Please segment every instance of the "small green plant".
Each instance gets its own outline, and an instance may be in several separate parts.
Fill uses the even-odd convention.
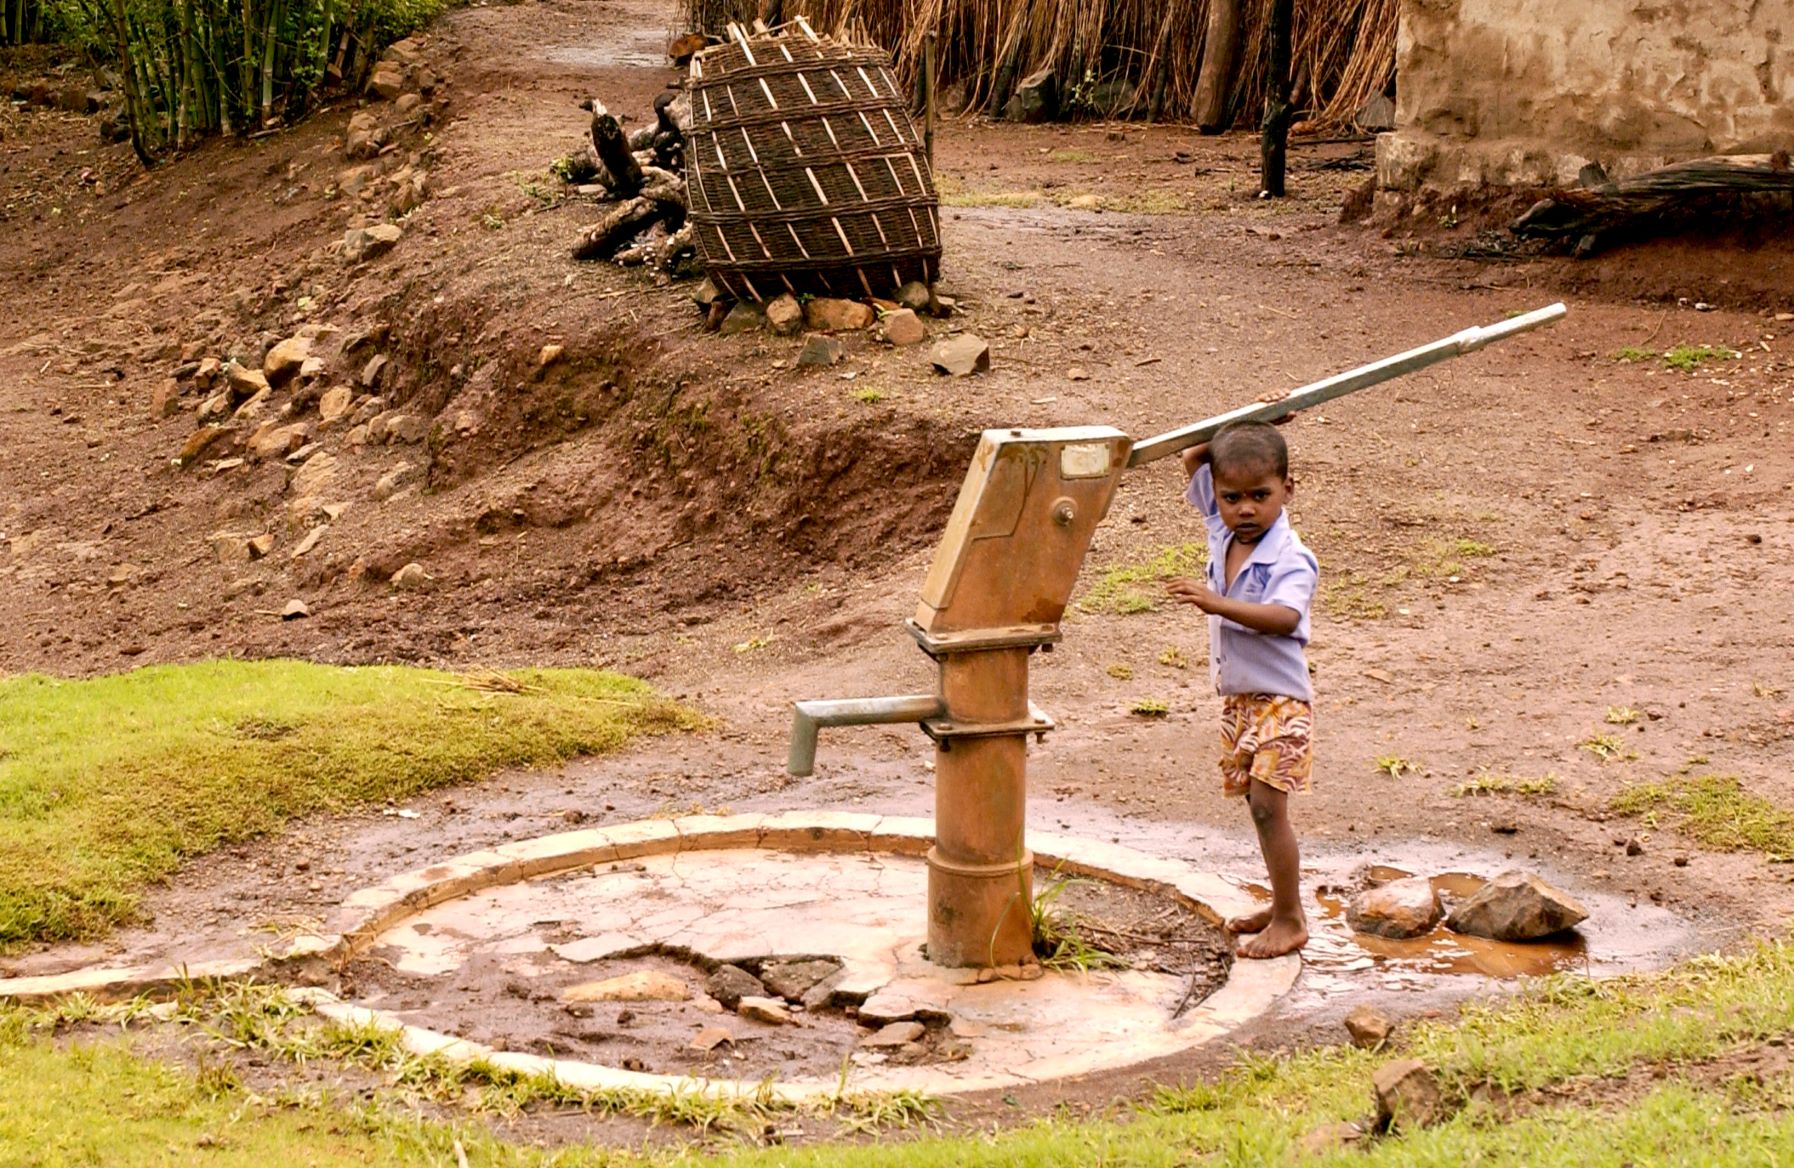
[[[1609,724],[1625,726],[1637,723],[1641,716],[1637,710],[1627,706],[1616,705],[1608,707],[1604,719]]]
[[[1627,749],[1623,740],[1618,735],[1601,733],[1592,735],[1580,743],[1583,748],[1589,751],[1603,762],[1637,758],[1637,753]]]
[[[871,387],[866,387],[853,390],[851,397],[863,404],[873,404],[883,400],[886,395],[882,390]]]
[[[1168,667],[1179,669],[1188,669],[1188,662],[1182,652],[1175,646],[1164,650],[1158,655],[1158,662]]]
[[[505,225],[505,220],[499,210],[494,206],[482,211],[479,220],[482,227],[488,230],[501,230]]]
[[[1321,589],[1321,604],[1324,611],[1333,618],[1344,620],[1381,620],[1389,614],[1389,606],[1371,590],[1377,586],[1361,577],[1349,573],[1323,583]]]
[[[1455,787],[1451,792],[1454,797],[1473,797],[1500,794],[1512,794],[1526,796],[1548,795],[1555,792],[1557,785],[1557,776],[1549,774],[1532,778],[1510,775],[1484,773]]]
[[[1782,695],[1784,691],[1782,687],[1758,681],[1752,681],[1752,688],[1753,696],[1765,699],[1773,699]]]
[[[1627,787],[1613,798],[1610,805],[1617,813],[1638,816],[1654,826],[1662,812],[1676,816],[1676,827],[1709,848],[1726,851],[1757,851],[1773,859],[1794,858],[1794,812],[1746,791],[1736,776],[1704,775],[1691,777],[1681,776]]]
[[[1163,700],[1154,698],[1144,698],[1134,701],[1130,707],[1130,712],[1138,716],[1148,718],[1162,718],[1167,716],[1169,711],[1169,704]]]
[[[1134,678],[1134,670],[1126,664],[1116,663],[1106,667],[1105,671],[1108,676],[1116,680],[1127,681]]]
[[[1375,768],[1392,778],[1398,779],[1405,775],[1419,773],[1421,769],[1420,764],[1401,755],[1379,755],[1374,761]]]
[[[1206,548],[1194,543],[1158,546],[1143,562],[1128,563],[1109,568],[1091,585],[1078,602],[1078,608],[1088,612],[1126,615],[1155,610],[1162,589],[1149,590],[1147,586],[1173,577],[1199,575],[1206,560]]]
[[[771,644],[771,637],[767,635],[758,635],[734,644],[731,649],[736,653],[748,653],[765,648]]]
[[[1048,152],[1047,161],[1058,163],[1089,163],[1097,161],[1096,156],[1088,151],[1073,149],[1061,149]]]
[[[1411,559],[1409,569],[1414,577],[1425,579],[1463,575],[1466,560],[1493,556],[1497,549],[1491,544],[1469,538],[1460,537],[1448,539],[1435,539],[1424,544]]]
[[[1652,360],[1656,355],[1654,351],[1634,346],[1628,346],[1620,349],[1613,354],[1613,360],[1623,363],[1635,363]]]
[[[1081,935],[1076,918],[1056,907],[1057,900],[1073,885],[1092,883],[1081,879],[1056,876],[1057,869],[1045,887],[1036,891],[1030,903],[1030,921],[1033,951],[1044,968],[1085,972],[1101,969],[1126,968],[1126,960],[1094,945]]]
[[[1661,354],[1666,366],[1680,371],[1693,373],[1703,362],[1715,360],[1736,359],[1741,355],[1729,348],[1700,345],[1679,344]]]

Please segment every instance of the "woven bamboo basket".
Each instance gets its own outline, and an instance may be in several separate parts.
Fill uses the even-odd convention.
[[[884,51],[819,37],[801,20],[751,36],[733,25],[731,40],[695,55],[691,68],[692,122],[687,159],[691,219],[708,272],[719,287],[738,298],[760,301],[787,292],[849,297],[882,296],[909,281],[935,282],[941,257],[937,198],[932,173]]]

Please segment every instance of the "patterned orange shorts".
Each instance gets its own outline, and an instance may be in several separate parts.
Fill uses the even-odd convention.
[[[1225,795],[1245,795],[1253,779],[1286,793],[1307,792],[1311,786],[1313,710],[1310,703],[1289,696],[1264,694],[1224,694],[1222,725],[1222,752],[1219,762]]]

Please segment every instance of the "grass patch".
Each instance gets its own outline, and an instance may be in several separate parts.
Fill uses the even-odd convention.
[[[1122,194],[1079,192],[1060,189],[1050,192],[1051,201],[1061,207],[1072,210],[1109,212],[1148,215],[1173,215],[1190,213],[1195,209],[1189,197],[1175,190],[1145,190]]]
[[[1162,589],[1144,587],[1173,577],[1199,575],[1206,561],[1206,549],[1199,543],[1158,546],[1144,561],[1116,565],[1104,570],[1078,601],[1078,607],[1085,612],[1125,615],[1156,610],[1163,595]]]
[[[1765,1069],[1760,1080],[1700,1072],[1714,1059],[1753,1051],[1794,1031],[1794,944],[1777,941],[1736,956],[1696,958],[1666,973],[1595,980],[1567,974],[1541,979],[1521,997],[1468,1004],[1454,1020],[1415,1020],[1392,1053],[1337,1047],[1274,1055],[1246,1054],[1217,1080],[1160,1087],[1147,1105],[1120,1120],[1079,1121],[1060,1113],[1014,1129],[883,1143],[728,1149],[705,1156],[680,1148],[619,1151],[575,1145],[546,1149],[502,1143],[482,1125],[425,1122],[370,1103],[327,1107],[303,1098],[265,1099],[241,1091],[227,1066],[197,1074],[145,1062],[116,1042],[56,1048],[42,1031],[41,1016],[0,1005],[0,1163],[150,1165],[191,1162],[233,1168],[283,1164],[453,1165],[458,1142],[472,1165],[575,1168],[629,1164],[727,1165],[731,1168],[1106,1168],[1184,1165],[1403,1168],[1473,1164],[1504,1168],[1611,1168],[1644,1164],[1769,1165],[1785,1162],[1794,1134],[1786,1077]],[[1432,1066],[1448,1099],[1462,1105],[1446,1123],[1308,1155],[1300,1150],[1304,1137],[1322,1126],[1368,1116],[1374,1068],[1409,1055]],[[884,1110],[912,1111],[911,1100],[887,1103]]]
[[[1074,149],[1058,149],[1048,153],[1047,160],[1056,163],[1092,163],[1098,161],[1097,156],[1089,151]]]
[[[172,872],[183,860],[223,844],[274,831],[294,816],[407,798],[428,789],[475,780],[503,767],[544,765],[616,749],[637,733],[695,725],[695,720],[632,679],[591,670],[529,670],[470,678],[403,667],[341,668],[287,661],[223,661],[183,666],[160,666],[92,680],[67,681],[36,675],[0,679],[0,948],[25,942],[94,937],[133,913],[141,887]]]
[[[1188,669],[1188,662],[1181,650],[1175,647],[1171,647],[1162,651],[1157,658],[1159,664],[1178,669]]]
[[[874,404],[883,400],[886,396],[883,390],[871,387],[865,387],[853,390],[851,396],[857,401],[863,404]]]
[[[1581,747],[1589,751],[1603,762],[1630,760],[1638,757],[1637,752],[1627,748],[1624,741],[1619,735],[1608,733],[1598,733],[1590,736],[1580,743]]]
[[[1346,573],[1322,583],[1320,591],[1321,606],[1329,617],[1344,620],[1377,620],[1385,618],[1389,612],[1388,604],[1379,597],[1375,584],[1355,574]]]
[[[1132,667],[1121,663],[1107,665],[1104,672],[1111,678],[1123,681],[1132,680],[1135,675]]]
[[[1165,700],[1154,698],[1144,698],[1137,700],[1130,705],[1130,712],[1135,715],[1146,718],[1165,718],[1169,712],[1169,705]]]
[[[1033,951],[1043,967],[1056,970],[1086,972],[1093,970],[1127,968],[1126,960],[1097,946],[1082,935],[1076,916],[1057,908],[1057,901],[1072,885],[1092,882],[1074,878],[1054,876],[1045,886],[1035,892],[1030,905],[1030,922]]]
[[[1548,774],[1540,777],[1526,777],[1489,773],[1485,773],[1458,785],[1450,792],[1456,797],[1470,797],[1500,794],[1512,794],[1524,796],[1550,795],[1556,791],[1558,781],[1555,775]]]
[[[1410,559],[1408,572],[1415,577],[1425,579],[1462,575],[1466,569],[1466,561],[1495,555],[1497,550],[1493,545],[1472,539],[1460,537],[1451,539],[1436,539],[1427,541]]]
[[[1398,779],[1405,775],[1420,773],[1421,767],[1418,762],[1399,755],[1386,755],[1377,757],[1374,761],[1375,768],[1389,777]]]
[[[1637,723],[1640,719],[1641,715],[1638,710],[1630,707],[1617,705],[1608,707],[1603,720],[1611,725],[1629,725]]]
[[[1678,344],[1662,354],[1662,359],[1667,366],[1680,371],[1692,373],[1702,364],[1708,361],[1736,359],[1741,355],[1730,348],[1701,345]]]
[[[1038,206],[1045,201],[1045,194],[1040,190],[982,191],[969,191],[962,180],[948,175],[936,175],[936,185],[941,205],[953,207],[992,207],[1029,208]]]
[[[1736,776],[1707,775],[1690,777],[1682,776],[1628,786],[1610,800],[1613,811],[1638,817],[1655,827],[1666,815],[1674,820],[1672,825],[1710,849],[1725,851],[1756,851],[1776,859],[1794,858],[1794,812],[1745,791]]]

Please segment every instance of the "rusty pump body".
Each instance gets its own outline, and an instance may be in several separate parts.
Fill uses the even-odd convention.
[[[1275,402],[1260,402],[1138,443],[1109,426],[984,431],[926,579],[909,631],[940,669],[936,695],[796,702],[788,769],[794,776],[811,774],[819,727],[916,721],[936,743],[936,842],[929,852],[928,957],[946,967],[1014,967],[1032,962],[1032,857],[1025,840],[1026,736],[1044,737],[1054,723],[1028,700],[1028,657],[1060,640],[1060,623],[1096,528],[1106,514],[1123,472],[1206,440],[1228,423],[1280,417],[1558,320],[1566,313],[1559,303],[1492,326],[1466,329],[1448,338],[1298,389]]]

